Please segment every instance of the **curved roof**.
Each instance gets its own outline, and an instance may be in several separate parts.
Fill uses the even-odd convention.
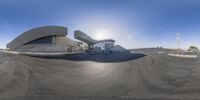
[[[43,26],[41,27],[35,28],[25,32],[16,38],[11,42],[7,45],[7,48],[12,49],[10,50],[15,49],[29,42],[43,37],[52,36],[66,36],[67,34],[67,29],[66,27],[58,26]]]

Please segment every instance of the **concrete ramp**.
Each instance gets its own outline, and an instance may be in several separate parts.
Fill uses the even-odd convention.
[[[79,40],[89,45],[91,45],[95,43],[97,41],[93,39],[86,34],[78,30],[77,30],[75,31],[74,32],[74,38]]]

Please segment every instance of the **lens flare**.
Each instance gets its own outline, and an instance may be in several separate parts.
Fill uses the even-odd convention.
[[[105,29],[100,29],[96,30],[92,33],[94,33],[94,38],[98,40],[107,39],[109,34],[109,31]]]

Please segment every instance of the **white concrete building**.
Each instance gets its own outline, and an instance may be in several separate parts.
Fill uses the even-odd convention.
[[[111,39],[105,39],[107,40],[103,40],[95,42],[95,44],[93,46],[94,50],[98,52],[104,51],[109,52],[111,49],[112,48],[114,47],[114,43],[115,41]]]

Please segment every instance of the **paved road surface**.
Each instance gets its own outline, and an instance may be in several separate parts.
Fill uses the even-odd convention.
[[[157,100],[187,100],[200,99],[200,63],[199,59],[192,59],[178,58],[164,55],[160,54],[150,54],[142,58],[132,60],[124,62],[103,63],[90,61],[73,61],[54,59],[46,59],[38,58],[16,55],[8,54],[4,54],[0,53],[0,100]]]

